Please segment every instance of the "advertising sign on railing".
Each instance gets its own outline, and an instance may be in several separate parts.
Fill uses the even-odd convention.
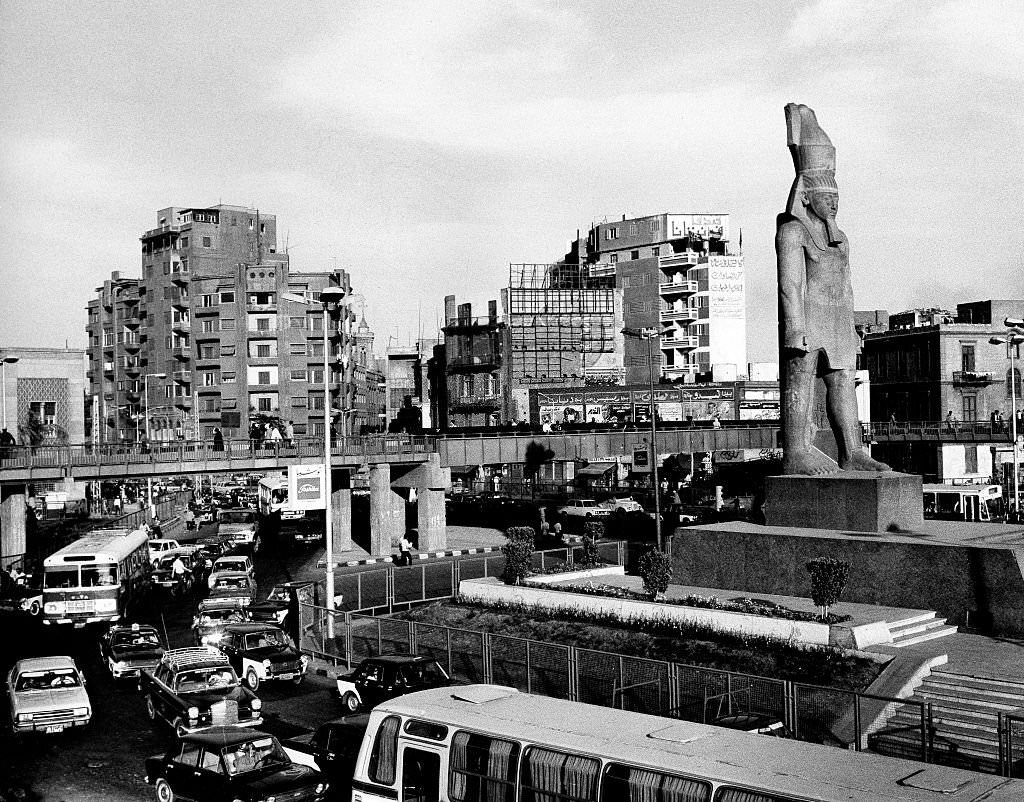
[[[324,467],[321,463],[313,465],[290,465],[288,469],[289,496],[293,508],[302,510],[321,509],[326,509],[326,487]]]

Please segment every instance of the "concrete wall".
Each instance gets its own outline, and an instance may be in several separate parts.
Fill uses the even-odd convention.
[[[842,601],[934,610],[954,624],[964,625],[967,613],[981,626],[982,617],[990,615],[993,634],[1024,636],[1024,549],[993,546],[979,547],[917,541],[910,537],[871,535],[857,536],[820,530],[764,527],[744,523],[677,529],[672,542],[673,581],[679,584],[742,591],[749,594],[766,593],[810,597],[810,579],[804,563],[813,558],[825,555],[850,561],[852,568]]]

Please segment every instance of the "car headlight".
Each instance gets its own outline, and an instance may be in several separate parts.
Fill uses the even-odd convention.
[[[267,659],[266,659],[262,661],[262,664],[266,670],[270,670],[272,666],[272,664],[271,660]]]
[[[115,670],[120,671],[126,670],[128,667],[127,661],[121,660],[117,660],[113,666]]]
[[[26,722],[31,722],[33,719],[33,713],[19,713],[17,716],[18,721],[23,723]]]
[[[199,710],[197,706],[192,706],[188,708],[187,714],[190,720],[197,720],[199,717]]]
[[[327,784],[323,783],[318,783],[315,788],[315,793],[319,794],[324,792],[327,788]]]
[[[73,713],[74,717],[85,717],[89,715],[90,711],[88,707],[83,707],[79,708],[74,708]]]
[[[251,708],[253,711],[257,711],[261,710],[262,706],[262,701],[258,698],[254,698],[251,703]]]
[[[63,602],[46,602],[44,606],[44,611],[48,614],[57,614],[64,611],[64,606]]]
[[[269,796],[265,798],[265,802],[276,802],[276,797],[274,796]]]

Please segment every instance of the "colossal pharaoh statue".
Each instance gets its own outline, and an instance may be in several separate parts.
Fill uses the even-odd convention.
[[[785,108],[789,147],[797,170],[785,213],[778,216],[776,239],[779,291],[780,373],[782,384],[781,424],[785,474],[820,475],[842,470],[887,471],[888,466],[870,458],[862,448],[855,390],[855,364],[861,341],[855,329],[848,241],[834,220],[838,209],[838,187],[835,180],[835,149],[825,132],[819,127],[813,110],[804,105],[788,104]],[[819,378],[824,382],[826,414],[837,444],[838,464],[813,445],[817,430],[815,408],[815,382]]]

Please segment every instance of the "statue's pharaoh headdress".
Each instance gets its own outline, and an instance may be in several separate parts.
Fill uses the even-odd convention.
[[[806,105],[789,103],[785,107],[789,149],[793,158],[796,174],[789,196],[786,210],[788,214],[803,219],[807,216],[800,198],[802,192],[829,192],[838,193],[838,186],[835,179],[836,151],[828,136],[818,124],[814,111]],[[831,230],[834,226],[830,221],[825,221],[830,230],[828,236],[831,245],[836,243],[837,237]]]

